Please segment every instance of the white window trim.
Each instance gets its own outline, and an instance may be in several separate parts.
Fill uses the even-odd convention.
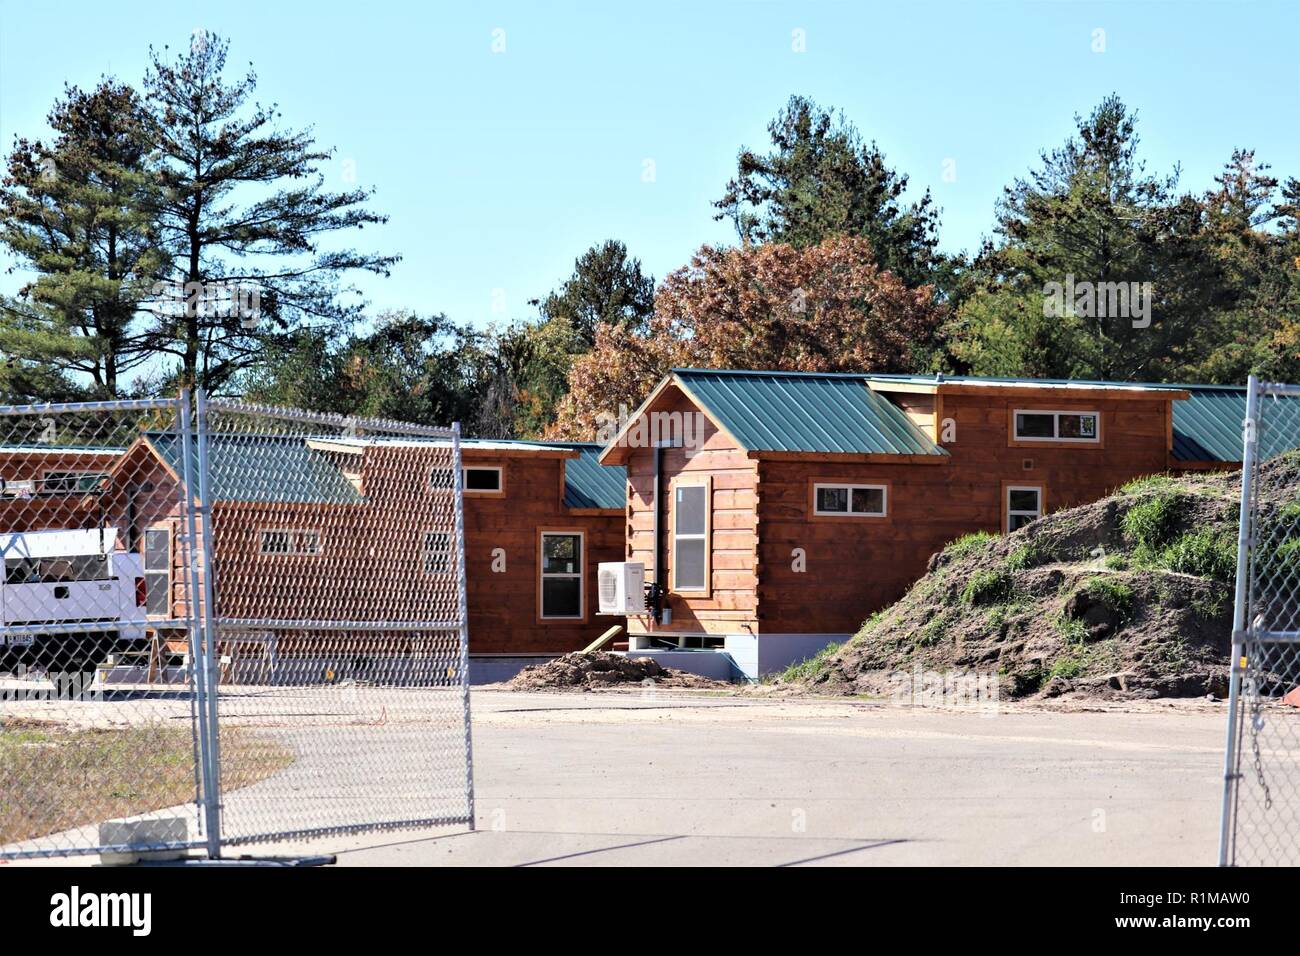
[[[175,549],[174,528],[169,524],[154,524],[143,529],[140,538],[140,559],[141,575],[146,580],[146,618],[155,619],[172,617],[174,590],[174,573]],[[165,587],[167,602],[167,609],[159,615],[148,611],[148,596],[147,584],[149,576],[163,573],[164,572],[148,568],[148,537],[151,532],[165,534],[167,539],[166,560],[167,564],[166,571],[167,581]]]
[[[503,466],[495,465],[462,465],[462,490],[465,495],[501,495],[504,491],[504,471]],[[469,489],[467,481],[467,474],[470,470],[483,471],[494,471],[497,475],[497,485],[495,489]],[[453,485],[444,487],[437,484],[436,477],[438,473],[446,469],[435,467],[430,472],[430,486],[435,490],[452,490]]]
[[[39,481],[39,489],[42,494],[53,495],[53,494],[66,495],[93,494],[96,489],[83,491],[76,488],[75,484],[82,478],[96,478],[98,484],[108,477],[108,472],[91,470],[59,469],[45,469]],[[72,480],[75,486],[70,490],[51,492],[46,489],[46,484],[50,479],[51,475],[59,476],[59,480],[64,481]]]
[[[306,528],[294,528],[268,527],[258,529],[259,549],[259,555],[269,557],[319,557],[323,554],[324,546],[324,538],[319,530]],[[265,536],[270,533],[280,533],[290,535],[290,551],[266,551],[265,546]],[[298,535],[315,535],[317,544],[315,551],[302,550],[299,544]]]
[[[1032,521],[1042,517],[1043,499],[1043,488],[1038,485],[1008,485],[1005,489],[1005,495],[1006,515],[1004,533],[1012,533],[1012,517],[1030,517]],[[1011,508],[1011,494],[1018,491],[1033,491],[1037,497],[1037,509],[1032,511]]]
[[[1012,428],[1014,440],[1018,442],[1061,442],[1079,444],[1099,444],[1101,440],[1102,418],[1100,411],[1088,409],[1043,410],[1037,409],[1018,409],[1013,409]],[[1061,415],[1092,416],[1096,419],[1096,435],[1091,438],[1060,437],[1060,428],[1059,423]],[[1053,415],[1053,429],[1054,433],[1053,437],[1023,436],[1018,433],[1018,419],[1019,415]]]
[[[685,594],[711,594],[712,561],[711,548],[712,514],[712,481],[695,481],[687,480],[672,484],[673,507],[670,520],[672,529],[671,592]],[[698,533],[678,533],[677,526],[676,493],[679,489],[689,487],[702,488],[705,494],[703,531]],[[698,586],[681,586],[677,579],[679,542],[701,540],[704,544],[703,582]]]
[[[540,620],[585,620],[586,599],[585,588],[585,532],[578,530],[569,531],[559,530],[551,530],[539,532],[539,551],[538,614]],[[574,615],[555,615],[545,613],[544,583],[547,578],[577,578],[579,585],[578,613]],[[545,539],[550,536],[559,537],[578,537],[579,549],[576,562],[578,570],[574,572],[546,572],[545,567]]]
[[[832,482],[815,482],[813,486],[813,495],[814,515],[818,516],[848,518],[873,518],[886,517],[888,513],[889,501],[889,490],[887,485]],[[852,507],[852,490],[879,490],[882,495],[882,509],[878,512],[855,512],[851,510],[839,511],[822,510],[818,505],[818,494],[821,489],[845,489],[849,490],[848,507]]]
[[[503,466],[481,465],[464,465],[462,469],[462,487],[465,494],[485,494],[498,495],[503,493],[504,489]],[[468,474],[470,470],[479,471],[494,471],[497,476],[496,488],[492,489],[472,489],[468,487]]]

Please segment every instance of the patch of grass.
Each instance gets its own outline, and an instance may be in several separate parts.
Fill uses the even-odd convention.
[[[1126,495],[1138,495],[1151,492],[1167,492],[1179,483],[1168,474],[1153,474],[1132,480],[1121,486],[1119,492]]]
[[[1265,578],[1276,578],[1282,576],[1293,576],[1300,571],[1300,539],[1292,538],[1261,549],[1258,561],[1259,575]]]
[[[1129,558],[1123,554],[1107,554],[1103,561],[1103,566],[1110,570],[1117,571],[1129,570],[1130,562]]]
[[[995,569],[984,569],[977,571],[970,577],[961,593],[960,599],[963,604],[974,606],[985,606],[1005,602],[1014,595],[1014,582],[1010,571],[1003,567]]]
[[[916,647],[928,647],[936,645],[944,638],[949,621],[947,613],[945,612],[937,615],[928,621],[921,629],[915,642]]]
[[[810,682],[824,674],[829,667],[829,657],[843,645],[833,641],[814,655],[802,661],[790,665],[770,679],[774,683],[799,682]]]
[[[1201,594],[1194,595],[1190,605],[1195,615],[1203,621],[1211,621],[1219,617],[1225,608],[1227,595],[1221,591],[1212,591]]]
[[[957,560],[968,556],[979,551],[990,543],[999,539],[998,535],[983,531],[979,531],[966,534],[949,543],[943,550],[944,556],[951,560]]]
[[[1202,529],[1182,536],[1160,552],[1159,563],[1173,572],[1190,574],[1228,583],[1234,579],[1236,570],[1236,542],[1230,535],[1208,529]]]
[[[1135,592],[1132,586],[1121,580],[1107,576],[1098,576],[1088,580],[1083,587],[1089,594],[1114,612],[1122,619],[1127,620],[1131,614],[1135,598]]]
[[[1159,493],[1131,507],[1123,517],[1123,529],[1126,537],[1148,552],[1157,552],[1169,543],[1173,535],[1178,517],[1179,499],[1177,495],[1166,493]]]
[[[1062,613],[1057,616],[1054,622],[1057,630],[1066,642],[1077,645],[1082,645],[1087,641],[1088,635],[1087,628],[1082,620],[1071,618]]]
[[[0,845],[191,802],[195,799],[194,755],[190,729],[155,723],[125,728],[70,729],[57,724],[32,726],[13,721],[0,722],[0,841]],[[293,752],[273,739],[243,728],[221,728],[222,788],[229,791],[254,783],[293,763]]]
[[[1082,675],[1087,667],[1087,663],[1081,655],[1063,655],[1054,660],[1047,672],[1047,681],[1058,677],[1066,679],[1073,679]]]
[[[1039,546],[1033,542],[1029,542],[1016,548],[1007,558],[1006,565],[1010,571],[1023,571],[1044,562],[1045,556]]]

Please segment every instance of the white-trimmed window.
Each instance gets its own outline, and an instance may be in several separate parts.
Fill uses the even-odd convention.
[[[322,547],[321,536],[319,531],[295,529],[263,529],[260,533],[260,553],[264,555],[305,556],[317,556],[321,554]]]
[[[1014,413],[1014,436],[1016,441],[1039,441],[1096,443],[1100,441],[1100,413],[1093,411],[1058,411],[1017,409]]]
[[[711,488],[707,482],[680,482],[674,486],[672,504],[673,537],[672,546],[672,590],[676,592],[705,592],[709,590],[710,560],[709,532],[710,528]]]
[[[584,533],[575,531],[541,532],[540,549],[540,617],[544,619],[580,619],[584,617],[583,545]]]
[[[816,482],[813,489],[814,514],[819,516],[882,517],[887,514],[888,488],[883,485],[827,483]]]
[[[437,574],[449,572],[452,566],[452,534],[444,531],[427,531],[423,533],[422,548],[422,562],[424,573],[429,574]]]
[[[503,490],[503,468],[499,466],[476,466],[464,466],[462,470],[462,487],[464,492],[470,494],[500,494]],[[431,472],[431,487],[436,490],[450,490],[453,486],[451,469],[443,467],[435,467]]]
[[[108,474],[102,472],[62,471],[46,470],[38,484],[38,493],[51,495],[64,494],[80,494],[100,491]]]
[[[1019,486],[1011,485],[1006,487],[1006,532],[1012,532],[1042,516],[1042,488],[1038,486]]]
[[[171,585],[173,565],[172,556],[172,533],[169,526],[146,528],[143,535],[143,571],[146,613],[150,616],[171,616]]]

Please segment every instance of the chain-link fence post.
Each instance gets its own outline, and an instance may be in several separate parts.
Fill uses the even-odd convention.
[[[464,472],[462,463],[460,422],[453,422],[452,429],[454,486],[455,490],[455,534],[457,546],[458,603],[460,654],[460,665],[462,678],[466,766],[466,789],[468,812],[468,826],[471,831],[475,829],[475,820],[469,671],[467,582],[464,538]]]
[[[220,809],[223,796],[220,765],[220,728],[218,708],[219,662],[217,647],[216,569],[212,552],[212,498],[207,398],[204,388],[195,391],[195,408],[197,420],[197,447],[199,538],[200,546],[197,553],[201,567],[202,591],[197,592],[201,602],[202,639],[198,664],[203,673],[204,702],[210,739],[204,777],[210,782],[209,797],[205,806],[208,839],[207,848],[209,857],[216,860],[220,855]]]
[[[1232,674],[1220,854],[1221,865],[1300,865],[1300,448],[1300,386],[1262,382],[1252,376],[1248,384],[1245,422],[1237,588],[1234,615]]]
[[[1257,437],[1258,379],[1252,374],[1248,381],[1246,413],[1243,425],[1243,451],[1232,642],[1230,666],[1229,708],[1227,725],[1219,850],[1219,866],[1227,866],[1230,845],[1232,818],[1231,805],[1235,789],[1237,735],[1239,730],[1238,708],[1244,667],[1243,654],[1245,638],[1253,505],[1252,492],[1258,442]]]

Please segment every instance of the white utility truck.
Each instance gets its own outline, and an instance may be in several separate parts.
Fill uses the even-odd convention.
[[[83,671],[92,669],[114,650],[138,645],[146,639],[146,587],[140,554],[116,549],[118,532],[111,527],[73,530],[52,530],[0,533],[0,560],[3,564],[3,577],[0,581],[0,669],[9,670],[18,664],[47,671]]]

